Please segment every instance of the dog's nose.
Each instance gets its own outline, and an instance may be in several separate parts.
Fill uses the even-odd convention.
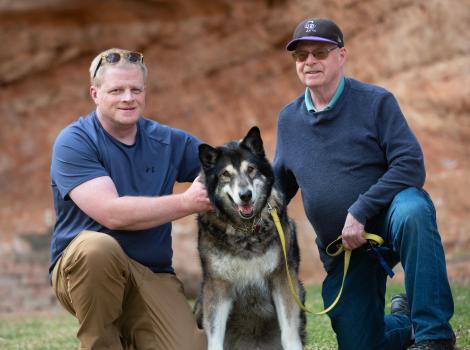
[[[252,191],[249,189],[245,189],[239,192],[239,196],[242,201],[247,202],[251,200],[252,196]]]

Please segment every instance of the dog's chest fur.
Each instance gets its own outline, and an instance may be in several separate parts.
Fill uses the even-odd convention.
[[[223,279],[228,280],[239,286],[248,285],[257,285],[265,283],[267,276],[271,275],[276,270],[279,265],[280,254],[279,249],[275,246],[271,246],[267,251],[262,254],[258,254],[254,255],[250,258],[242,258],[237,256],[222,254],[214,254],[209,257],[209,262],[213,275]],[[262,288],[266,286],[258,286]]]
[[[201,219],[204,229],[200,231],[200,252],[206,269],[210,271],[211,276],[231,282],[240,287],[247,285],[256,285],[264,288],[265,281],[281,266],[281,253],[273,222],[266,215],[261,217],[253,229],[243,229],[227,224],[224,219],[212,214],[207,214]]]

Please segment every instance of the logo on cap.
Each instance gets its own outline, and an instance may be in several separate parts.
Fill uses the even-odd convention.
[[[311,20],[305,23],[304,27],[306,30],[306,32],[315,32],[316,30],[316,25],[314,21]]]

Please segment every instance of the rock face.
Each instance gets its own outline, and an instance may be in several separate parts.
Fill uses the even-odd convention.
[[[0,40],[4,48],[0,53],[0,113],[2,120],[0,137],[0,262],[29,251],[20,235],[31,232],[39,235],[48,233],[54,220],[49,175],[50,149],[56,135],[67,124],[90,111],[94,107],[88,95],[88,65],[98,52],[112,46],[142,51],[149,69],[147,116],[169,125],[187,130],[210,144],[217,145],[243,136],[252,124],[260,126],[270,159],[274,152],[277,112],[303,90],[296,77],[293,63],[284,47],[297,23],[307,17],[331,17],[342,27],[349,56],[346,73],[358,79],[384,86],[395,94],[409,123],[423,146],[428,173],[425,187],[431,194],[436,204],[439,225],[449,262],[469,259],[470,225],[468,218],[470,207],[470,1],[421,0],[315,1],[288,0],[240,1],[216,0],[207,1],[159,0],[134,1],[118,0],[27,0],[19,2],[0,0]],[[197,290],[197,283],[190,283],[199,273],[195,239],[194,217],[175,223],[175,265],[191,291]],[[322,274],[313,240],[313,232],[305,218],[298,197],[289,210],[298,223],[303,259],[302,273],[306,281],[318,281]],[[1,294],[8,295],[8,288],[30,288],[29,284],[18,278],[0,285]],[[468,281],[470,274],[460,269],[454,276]],[[45,285],[48,273],[42,263]],[[52,299],[45,297],[45,305]]]

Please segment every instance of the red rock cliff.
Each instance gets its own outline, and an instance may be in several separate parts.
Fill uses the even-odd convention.
[[[27,249],[17,235],[27,232],[40,234],[48,231],[54,218],[49,185],[50,149],[55,137],[64,126],[93,109],[93,104],[88,95],[88,65],[96,53],[110,47],[123,47],[143,52],[150,71],[147,116],[169,125],[187,130],[209,143],[218,144],[243,136],[251,125],[259,125],[271,159],[275,143],[275,128],[278,110],[301,92],[292,61],[284,47],[297,23],[307,16],[332,17],[342,27],[349,52],[347,75],[384,86],[396,95],[409,122],[423,146],[428,172],[426,186],[437,206],[440,229],[449,260],[468,257],[470,222],[468,216],[470,208],[470,2],[466,0],[369,0],[365,1],[347,0],[317,1],[286,0],[240,1],[217,0],[205,1],[162,0],[130,1],[26,0],[21,2],[0,1],[0,40],[3,48],[0,53],[0,115],[2,119],[0,141],[0,257]],[[175,226],[175,264],[183,276],[192,276],[198,265],[195,249],[194,218],[179,221]],[[311,230],[297,199],[290,209],[301,233],[304,279],[321,276]],[[458,277],[469,278],[468,270],[458,270]]]

